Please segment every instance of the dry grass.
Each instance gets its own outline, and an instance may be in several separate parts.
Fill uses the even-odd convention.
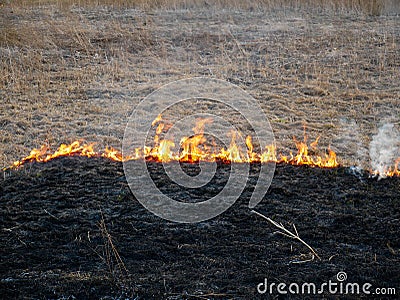
[[[250,212],[254,213],[259,216],[266,220],[278,229],[280,229],[274,233],[278,233],[286,237],[297,240],[309,249],[313,255],[312,261],[314,257],[314,256],[320,260],[321,260],[321,258],[311,246],[301,238],[300,237],[296,227],[295,224],[292,224],[294,231],[294,232],[289,231],[282,223],[279,223],[273,220],[265,215],[254,210]]]
[[[169,9],[202,7],[206,6],[226,7],[243,9],[287,7],[302,8],[308,8],[315,7],[340,10],[349,10],[347,9],[362,11],[367,14],[380,15],[384,7],[389,4],[392,5],[393,1],[377,0],[287,0],[264,0],[250,1],[236,0],[232,1],[226,0],[159,0],[155,1],[143,0],[119,0],[117,1],[107,0],[36,0],[32,1],[22,0],[12,1],[14,6],[25,7],[35,7],[40,6],[55,5],[63,9],[69,9],[75,6],[108,6],[116,8],[125,8],[129,7],[145,9]],[[8,2],[3,0],[4,4]]]
[[[322,134],[321,142],[335,146],[343,160],[365,160],[363,152],[368,145],[369,137],[381,120],[388,119],[397,122],[400,117],[398,101],[400,94],[398,87],[400,52],[399,20],[393,17],[370,18],[368,14],[375,15],[386,9],[380,1],[280,1],[276,0],[248,2],[240,1],[200,1],[195,0],[133,1],[20,1],[2,5],[0,24],[0,96],[2,100],[0,114],[0,165],[5,166],[27,154],[31,148],[47,143],[53,146],[80,138],[120,148],[126,121],[135,104],[156,88],[173,80],[194,76],[210,76],[228,80],[241,86],[260,101],[272,124],[278,141],[284,147],[292,146],[292,135],[302,136],[302,123],[307,123],[312,137]],[[356,125],[359,141],[351,140]]]
[[[129,272],[126,267],[117,249],[114,244],[111,234],[108,232],[106,223],[102,214],[102,218],[98,226],[100,230],[102,236],[104,240],[104,248],[101,255],[97,250],[96,252],[105,264],[107,265],[110,277],[112,279],[118,282],[124,282],[127,277],[129,276]]]

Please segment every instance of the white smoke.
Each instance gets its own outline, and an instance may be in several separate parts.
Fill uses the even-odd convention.
[[[371,163],[372,170],[379,173],[380,178],[385,177],[384,174],[388,167],[393,166],[395,161],[400,155],[400,131],[391,123],[387,123],[389,124],[385,124],[378,129],[378,133],[372,137],[369,148]]]
[[[359,126],[355,120],[351,119],[342,118],[340,121],[340,130],[337,138],[333,142],[334,147],[336,152],[340,153],[341,158],[343,158],[347,161],[351,162],[355,166],[362,168],[367,168],[368,154],[368,144],[363,142],[364,140]]]

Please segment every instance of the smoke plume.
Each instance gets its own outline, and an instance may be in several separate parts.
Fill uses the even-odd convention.
[[[372,170],[379,172],[381,178],[385,176],[381,175],[386,171],[388,167],[392,166],[397,158],[400,157],[400,132],[393,124],[389,123],[385,124],[378,129],[378,133],[372,137],[370,144],[369,150],[371,162]]]
[[[346,161],[348,161],[358,167],[367,168],[368,156],[368,144],[363,142],[364,140],[359,126],[355,120],[351,119],[342,118],[340,121],[340,131],[337,138],[333,142],[334,147],[336,152],[340,153],[340,157]]]

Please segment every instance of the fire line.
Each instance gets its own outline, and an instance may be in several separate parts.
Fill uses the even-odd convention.
[[[306,165],[313,167],[326,168],[334,168],[339,166],[336,153],[329,148],[321,155],[315,155],[310,153],[320,153],[317,148],[320,137],[318,137],[308,145],[305,132],[303,141],[299,141],[294,137],[294,142],[298,152],[294,154],[285,155],[278,153],[275,145],[267,145],[264,150],[260,153],[255,152],[252,137],[248,135],[245,139],[246,149],[242,149],[235,141],[241,137],[240,133],[234,132],[230,132],[231,140],[228,148],[218,148],[212,140],[211,146],[204,133],[204,129],[205,125],[213,121],[210,119],[199,119],[193,129],[194,135],[182,138],[179,145],[180,151],[173,151],[176,146],[174,142],[160,137],[163,132],[169,128],[163,121],[162,116],[160,115],[153,121],[152,126],[156,127],[154,139],[154,144],[152,147],[146,146],[142,148],[136,148],[132,154],[123,156],[121,151],[111,147],[107,147],[102,151],[94,151],[95,143],[85,143],[81,141],[75,141],[70,144],[61,144],[56,151],[52,152],[48,146],[44,145],[37,149],[32,149],[29,155],[13,163],[9,168],[17,168],[29,162],[46,162],[59,157],[74,156],[89,157],[101,157],[120,162],[142,159],[158,162],[166,162],[175,161],[191,163],[195,163],[200,161],[230,163],[269,163],[288,164],[301,166]],[[379,174],[375,171],[370,172],[375,175],[394,176],[400,176],[399,163],[400,165],[400,157],[394,162],[394,166],[387,167],[384,174]]]

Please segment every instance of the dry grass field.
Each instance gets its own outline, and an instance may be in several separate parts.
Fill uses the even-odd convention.
[[[250,212],[248,204],[260,171],[258,164],[252,164],[246,187],[236,203],[223,214],[201,223],[181,224],[167,221],[150,213],[137,201],[127,183],[121,163],[100,158],[66,157],[43,163],[32,163],[17,169],[4,170],[0,185],[0,298],[16,299],[266,299],[255,288],[266,278],[272,282],[311,282],[322,285],[329,280],[337,282],[336,273],[348,272],[348,282],[371,283],[373,287],[398,288],[400,280],[399,203],[399,176],[379,181],[368,173],[347,167],[354,164],[370,169],[370,143],[385,150],[386,144],[374,138],[382,125],[386,124],[386,140],[400,128],[400,5],[398,0],[233,0],[32,0],[0,1],[0,167],[6,167],[45,143],[52,148],[78,139],[97,143],[98,150],[108,145],[121,149],[125,126],[136,105],[151,92],[174,80],[202,76],[226,80],[239,86],[259,101],[273,128],[278,148],[287,153],[294,148],[293,137],[302,138],[305,124],[309,141],[319,136],[322,150],[330,146],[337,154],[342,167],[327,169],[279,164],[268,192],[256,208],[300,235],[319,254],[320,260],[299,242],[275,233],[277,228]],[[214,197],[228,180],[231,164],[218,164],[215,177],[202,189],[184,189],[167,178],[161,164],[150,161],[147,165],[158,187],[185,202]],[[195,108],[181,105],[173,113],[184,116]],[[188,173],[197,173],[199,165],[181,163]],[[343,298],[326,292],[320,298]],[[129,161],[133,169],[139,161]],[[366,295],[349,295],[355,299]]]
[[[378,126],[386,122],[399,124],[400,32],[395,3],[374,1],[257,1],[251,4],[241,1],[74,1],[2,1],[0,24],[0,94],[1,100],[0,127],[0,165],[5,166],[29,153],[30,149],[46,143],[54,148],[63,143],[79,139],[98,143],[99,148],[108,145],[120,148],[126,122],[135,105],[145,96],[159,87],[174,80],[196,76],[207,76],[227,80],[240,86],[260,102],[273,127],[278,144],[282,149],[293,148],[292,136],[301,137],[304,123],[311,139],[321,135],[321,145],[326,147],[330,144],[343,163],[359,163],[368,168],[368,145]]]

